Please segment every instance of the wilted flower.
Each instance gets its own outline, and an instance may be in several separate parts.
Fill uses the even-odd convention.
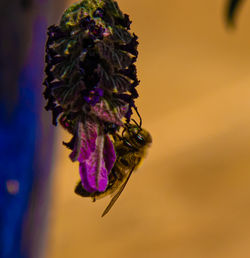
[[[53,122],[55,126],[60,115],[60,124],[74,136],[69,143],[64,144],[73,150],[70,156],[73,161],[78,160],[80,164],[80,173],[83,185],[87,191],[105,191],[108,180],[108,175],[115,161],[115,153],[113,145],[108,135],[123,126],[124,118],[129,122],[134,104],[134,99],[138,97],[136,87],[139,83],[136,73],[136,68],[134,64],[138,55],[137,48],[138,43],[136,35],[129,32],[131,22],[128,15],[122,13],[114,0],[84,0],[67,9],[64,13],[58,26],[53,25],[48,28],[48,38],[46,46],[46,78],[44,83],[46,87],[44,95],[47,100],[46,110],[52,110]]]

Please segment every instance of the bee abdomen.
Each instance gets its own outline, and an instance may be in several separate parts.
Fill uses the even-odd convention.
[[[117,165],[113,168],[112,173],[113,175],[116,180],[115,181],[117,180],[122,181],[124,176],[124,170],[120,167]]]

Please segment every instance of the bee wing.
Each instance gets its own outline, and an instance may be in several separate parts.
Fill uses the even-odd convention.
[[[125,187],[129,179],[132,174],[133,170],[134,172],[135,165],[128,174],[126,179],[125,181],[120,188],[113,198],[112,198],[110,202],[102,214],[101,218],[102,217],[105,216],[109,211],[117,200],[121,194]]]

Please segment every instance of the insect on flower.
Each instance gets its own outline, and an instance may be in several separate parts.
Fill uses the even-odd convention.
[[[136,35],[129,32],[131,22],[128,15],[122,13],[115,1],[111,0],[82,0],[68,8],[62,15],[59,25],[53,25],[48,28],[48,39],[46,44],[45,69],[46,77],[44,81],[45,88],[44,96],[47,101],[46,109],[52,112],[52,123],[56,126],[58,121],[72,136],[70,142],[63,144],[73,151],[70,155],[71,161],[79,161],[79,170],[83,189],[90,194],[98,192],[103,193],[107,190],[113,167],[120,155],[117,145],[119,141],[111,135],[118,135],[120,128],[125,128],[125,133],[129,131],[130,121],[133,109],[137,110],[134,100],[138,97],[136,88],[139,84],[135,64],[138,54],[137,47],[138,43]],[[120,144],[125,141],[120,140]]]
[[[83,187],[81,181],[78,184],[75,189],[76,193],[84,197],[92,197],[93,201],[104,197],[108,195],[112,195],[113,197],[109,204],[101,216],[105,216],[114,204],[124,189],[133,171],[138,167],[142,160],[145,156],[147,149],[150,145],[152,141],[151,135],[146,130],[141,128],[141,124],[139,125],[133,120],[135,124],[130,123],[126,124],[121,136],[117,133],[113,136],[116,155],[116,160],[114,165],[109,175],[109,184],[104,192],[98,192],[98,191],[90,193]]]

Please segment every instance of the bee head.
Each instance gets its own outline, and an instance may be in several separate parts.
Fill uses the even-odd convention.
[[[152,138],[148,131],[147,131],[136,124],[135,125],[131,124],[128,124],[126,132],[125,137],[127,140],[133,147],[138,148],[142,148],[146,146],[151,144],[152,140]]]

